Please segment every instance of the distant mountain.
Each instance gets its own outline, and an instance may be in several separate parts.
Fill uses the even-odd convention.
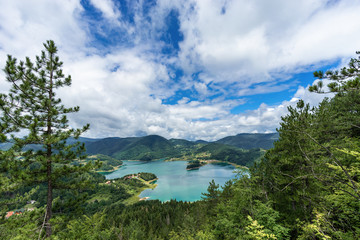
[[[96,139],[90,138],[80,137],[77,139],[70,137],[71,138],[67,139],[67,144],[73,144],[77,142],[88,143],[92,142],[96,142],[100,140],[101,139]],[[37,151],[35,150],[39,150],[43,149],[41,145],[33,144],[31,144],[24,147],[25,152],[26,151],[31,149]],[[12,145],[12,143],[8,142],[4,143],[0,143],[0,150],[8,150]]]
[[[67,141],[68,144],[73,144],[77,142],[87,143],[99,141],[101,139],[92,138],[80,137],[77,139],[76,139],[72,137],[70,137]]]
[[[234,136],[229,136],[214,142],[208,142],[200,140],[196,141],[190,141],[182,139],[172,139],[168,140],[160,136],[153,135],[142,137],[116,138],[106,138],[95,141],[85,142],[88,154],[104,154],[122,160],[150,160],[168,157],[173,157],[190,156],[191,154],[208,153],[212,159],[216,159],[229,161],[243,165],[246,165],[253,160],[262,156],[264,152],[259,149],[269,149],[273,146],[273,142],[278,139],[278,133],[262,134],[257,134],[244,133]]]
[[[10,149],[12,145],[11,143],[1,143],[0,146],[0,150],[5,150],[3,151]]]
[[[135,137],[123,138],[112,137],[114,138],[107,138],[101,139],[97,141],[87,142],[85,142],[85,146],[88,154],[102,154],[110,156],[112,156],[116,153],[125,149],[125,148],[138,140],[139,139]]]
[[[251,166],[254,162],[258,160],[264,155],[265,151],[260,149],[261,148],[256,148],[248,150],[228,145],[217,143],[210,143],[200,148],[196,152],[197,154],[206,153],[209,153],[202,156],[206,156],[206,159],[213,159],[231,162],[239,165],[246,166]]]
[[[169,141],[177,147],[191,147],[197,144],[197,142],[190,141],[182,139],[170,139]]]
[[[236,136],[232,136],[221,139],[215,142],[197,141],[190,141],[182,139],[172,139],[168,140],[160,136],[153,135],[142,137],[120,138],[107,138],[85,143],[88,154],[104,154],[122,160],[143,160],[147,161],[155,159],[166,158],[177,158],[190,160],[193,159],[213,159],[227,161],[241,165],[250,166],[258,159],[263,156],[264,151],[260,149],[269,149],[273,143],[278,138],[278,134],[239,134]]]
[[[173,139],[167,140],[166,138],[156,135],[151,135],[143,137],[135,137],[121,138],[115,137],[99,139],[86,138],[80,137],[78,140],[71,138],[66,141],[70,144],[79,141],[85,144],[87,154],[92,155],[102,154],[108,156],[121,160],[142,160],[146,161],[163,158],[183,158],[190,159],[195,156],[205,157],[209,159],[214,159],[228,161],[243,165],[248,165],[264,153],[260,148],[264,149],[268,149],[272,147],[274,141],[278,139],[278,133],[264,134],[254,134],[244,133],[233,136],[229,136],[214,142],[207,142],[202,140],[194,141],[190,141],[182,139]],[[1,143],[0,150],[4,150],[10,147],[11,143]],[[25,148],[37,150],[41,149],[41,145],[32,145]]]
[[[178,154],[179,150],[176,149],[176,145],[172,141],[156,135],[150,135],[143,137],[115,138],[107,138],[101,139],[97,141],[85,143],[86,148],[88,154],[102,154],[110,156],[118,159],[125,160],[144,160],[144,161],[174,156]],[[180,143],[185,144],[185,140]]]
[[[186,154],[191,151],[195,150],[198,146],[199,144],[195,142],[182,139],[170,139],[169,142],[174,145],[174,147],[176,150],[176,155],[182,155]]]
[[[173,156],[178,154],[178,152],[170,141],[160,136],[154,135],[149,135],[151,136],[140,137],[130,144],[129,144],[122,149],[111,155],[118,159],[132,159],[148,161],[148,160],[157,159]]]
[[[216,141],[216,143],[220,143],[233,146],[240,148],[247,149],[260,148],[265,149],[269,149],[273,147],[273,142],[277,140],[278,140],[279,136],[278,133],[260,134],[262,133],[242,133],[235,136],[229,136]]]

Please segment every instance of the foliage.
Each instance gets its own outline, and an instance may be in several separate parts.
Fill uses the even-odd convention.
[[[70,188],[80,188],[84,187],[85,182],[77,179],[78,176],[92,168],[92,164],[80,166],[69,166],[72,160],[79,157],[83,158],[84,146],[77,143],[70,145],[66,144],[66,140],[71,137],[77,138],[90,127],[85,125],[82,129],[71,129],[68,124],[67,114],[79,111],[79,107],[67,108],[61,104],[61,99],[56,97],[56,90],[62,87],[71,85],[71,77],[64,75],[61,68],[62,64],[57,55],[57,49],[53,41],[47,41],[44,45],[45,49],[36,59],[35,65],[29,58],[18,63],[16,58],[8,56],[5,68],[6,80],[12,85],[8,94],[0,94],[0,107],[2,114],[0,120],[1,140],[13,143],[10,149],[4,153],[1,165],[6,167],[9,171],[9,176],[22,184],[31,185],[42,183],[47,183],[47,202],[45,222],[46,235],[51,236],[50,220],[52,216],[53,189]],[[42,147],[37,150],[29,149],[25,151],[24,147],[35,144]],[[27,134],[21,138],[12,133],[20,132]],[[10,140],[6,138],[10,135]]]
[[[193,161],[188,161],[188,163],[186,169],[188,170],[198,168],[202,166],[203,165],[201,161],[199,160],[191,160]]]
[[[96,169],[96,170],[105,171],[111,171],[115,169],[117,167],[123,164],[123,162],[122,161],[111,157],[106,155],[101,154],[97,154],[97,155],[88,156],[85,160],[87,162],[92,161],[95,163],[99,162],[100,164],[101,162],[101,167]],[[80,164],[77,161],[73,163],[76,164]]]
[[[291,235],[306,239],[310,238],[335,239],[355,239],[358,235],[360,226],[358,216],[360,200],[359,195],[359,175],[360,167],[357,157],[359,146],[359,127],[360,117],[359,112],[360,104],[359,100],[360,94],[359,90],[355,83],[359,79],[358,60],[350,60],[349,67],[341,71],[329,72],[325,75],[331,80],[337,81],[337,85],[328,86],[336,94],[332,99],[324,99],[317,108],[312,108],[300,100],[296,108],[289,107],[289,114],[283,117],[279,133],[280,137],[274,148],[267,152],[263,161],[256,168],[253,177],[257,177],[266,195],[267,199],[271,199],[280,215],[291,229]],[[321,92],[319,87],[310,87],[310,91]],[[323,77],[322,73],[315,73],[315,76]],[[298,228],[299,220],[302,227]]]
[[[258,160],[264,155],[264,151],[260,149],[254,149],[248,150],[242,149],[235,147],[217,143],[211,143],[199,148],[196,152],[197,154],[205,152],[210,154],[206,155],[205,159],[211,159],[223,161],[227,161],[233,163],[244,166],[251,166],[254,162]]]
[[[274,234],[270,233],[266,233],[265,229],[264,231],[264,226],[260,225],[257,221],[252,219],[251,216],[248,216],[250,223],[247,227],[246,225],[246,232],[249,236],[249,239],[259,240],[264,239],[269,239],[275,240],[277,239]]]
[[[148,181],[156,179],[157,177],[155,174],[146,172],[139,172],[138,175],[140,178],[146,181]]]
[[[57,235],[58,239],[72,239],[76,240],[79,239],[88,240],[107,239],[111,240],[112,239],[117,239],[117,233],[114,227],[107,225],[106,220],[106,215],[100,212],[98,212],[91,216],[87,216],[85,215],[80,218],[75,219],[69,222],[66,227],[67,231],[62,232]]]
[[[268,145],[272,145],[275,139],[277,139],[277,133],[273,134],[250,134],[246,135],[242,134],[235,137],[231,137],[225,138],[213,143],[203,143],[193,142],[181,139],[172,139],[168,140],[162,137],[154,135],[136,138],[135,137],[127,138],[107,138],[96,141],[86,143],[87,151],[89,154],[104,155],[110,156],[113,158],[125,160],[140,160],[147,161],[164,158],[175,158],[183,160],[199,160],[214,159],[222,161],[227,161],[245,166],[250,166],[264,155],[264,151],[258,148],[258,146]],[[248,139],[255,148],[246,150],[236,146],[249,146]],[[103,164],[103,168],[110,170],[109,166]],[[219,143],[223,142],[227,144]]]
[[[54,229],[53,239],[210,239],[234,240],[238,239],[358,239],[360,235],[360,178],[360,114],[360,92],[354,80],[359,74],[358,60],[351,60],[350,67],[340,72],[325,75],[333,80],[341,80],[332,90],[337,94],[331,99],[324,99],[318,107],[311,107],[300,100],[296,106],[288,108],[288,114],[282,118],[278,131],[279,139],[260,161],[256,161],[249,169],[249,174],[239,174],[237,178],[221,187],[212,180],[209,184],[207,192],[203,193],[203,199],[192,203],[172,200],[167,202],[161,202],[157,200],[141,201],[131,205],[125,206],[124,202],[140,189],[145,188],[144,181],[132,178],[114,179],[105,183],[105,177],[96,173],[89,173],[81,176],[96,187],[92,189],[81,189],[76,197],[60,189],[54,191]],[[36,210],[6,219],[0,219],[0,239],[37,239],[43,220],[42,212],[45,208],[46,184],[39,185],[36,189],[17,180],[15,186],[9,181],[10,176],[7,170],[12,174],[16,173],[13,168],[19,166],[18,172],[27,171],[20,163],[26,159],[26,155],[18,155],[13,146],[6,152],[1,152],[0,179],[5,185],[0,188],[1,194],[0,201],[5,202],[7,207],[22,207],[22,200],[16,201],[16,196],[22,196],[26,194],[39,201]],[[226,156],[255,155],[261,150],[253,152],[226,145],[210,143],[192,144],[177,140],[170,141],[178,153],[194,156],[198,154],[205,158],[219,156],[225,160]],[[164,139],[153,137],[144,139],[135,147],[133,139],[127,146],[133,145],[127,154],[156,154]],[[152,173],[137,173],[140,179],[151,180],[157,177]],[[76,179],[72,174],[60,180],[70,183]],[[37,169],[39,165],[32,165],[31,169]],[[3,131],[2,140],[6,139]]]
[[[342,93],[354,91],[359,91],[360,89],[360,51],[356,52],[359,56],[358,58],[352,58],[349,63],[348,67],[344,67],[340,70],[334,70],[336,71],[329,70],[325,72],[319,71],[314,72],[315,77],[320,78],[318,82],[312,86],[310,86],[309,91],[313,92],[322,93],[326,93],[323,89],[323,83],[322,79],[325,78],[332,81],[327,86],[330,92]]]
[[[135,142],[130,144],[125,148],[121,151],[114,153],[113,155],[115,158],[127,160],[139,160],[148,161],[156,159],[166,158],[167,157],[172,156],[177,152],[173,145],[169,141],[162,137],[154,135],[143,137],[139,139]]]
[[[122,177],[121,179],[125,180],[128,179],[134,179],[133,177],[134,175],[135,179],[137,178],[145,180],[143,181],[148,181],[156,179],[158,177],[155,174],[146,172],[140,172],[136,174],[128,174]]]
[[[249,150],[252,149],[260,148],[265,149],[269,149],[273,147],[273,142],[277,140],[278,138],[278,133],[271,133],[267,134],[259,133],[242,133],[235,136],[229,136],[216,141],[216,143],[224,144],[240,148]]]

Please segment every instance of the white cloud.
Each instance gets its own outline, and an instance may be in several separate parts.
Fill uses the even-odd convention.
[[[118,8],[117,8],[112,0],[90,0],[91,4],[99,10],[101,11],[104,17],[110,20],[116,20],[121,17],[121,14]]]
[[[274,85],[274,83],[270,83],[272,84],[258,85],[257,85],[252,88],[243,88],[238,91],[238,95],[241,96],[253,95],[269,93],[276,92],[281,92],[281,91],[289,89],[291,85],[287,84],[284,84]]]
[[[300,86],[294,95],[277,106],[270,106],[264,103],[255,110],[234,115],[230,113],[232,108],[241,104],[246,104],[246,100],[226,100],[226,95],[233,91],[238,96],[244,96],[281,91],[294,86],[293,82],[282,82],[290,74],[338,57],[350,57],[359,47],[357,40],[360,36],[360,1],[345,0],[329,6],[325,0],[286,1],[251,1],[179,1],[159,0],[150,13],[151,21],[144,21],[142,8],[135,3],[134,25],[125,24],[121,19],[120,7],[112,1],[90,1],[106,19],[127,30],[134,46],[130,48],[114,47],[109,54],[101,55],[88,45],[92,38],[87,21],[82,18],[83,8],[78,0],[64,0],[10,1],[0,0],[0,63],[4,64],[7,53],[22,59],[25,55],[32,57],[40,53],[44,40],[53,39],[58,44],[60,57],[64,62],[64,73],[72,75],[73,85],[60,91],[59,95],[67,106],[80,105],[80,113],[70,115],[71,126],[78,127],[90,122],[91,129],[86,136],[95,137],[118,136],[123,137],[147,134],[159,134],[165,137],[212,140],[242,132],[273,132],[279,125],[280,117],[287,113],[287,106],[294,105],[299,97],[315,105],[325,96],[308,92],[305,88]],[[174,8],[180,13],[180,27],[184,37],[178,56],[159,56],[155,52],[162,48],[163,43],[154,41],[163,29],[165,16]],[[185,97],[173,105],[163,105],[162,98],[171,97],[177,89],[194,89],[198,95],[198,101]],[[172,81],[174,73],[166,64],[180,65],[186,74],[177,82]],[[199,81],[194,81],[191,75],[199,71]],[[9,87],[1,80],[0,87],[2,92]],[[224,96],[209,100],[208,96],[214,96],[214,92]],[[235,89],[225,89],[226,84],[231,84]]]
[[[58,0],[49,1],[45,0],[29,1],[23,1],[15,0],[11,1],[1,0],[0,3],[1,7],[0,14],[0,49],[1,61],[7,53],[22,58],[25,56],[33,56],[40,53],[43,45],[40,44],[51,38],[61,46],[63,51],[71,52],[74,54],[80,51],[84,51],[87,38],[86,30],[83,29],[83,25],[79,22],[80,14],[83,10],[79,1],[75,0],[70,0],[66,1]]]
[[[181,13],[181,27],[185,38],[181,45],[181,52],[179,56],[185,68],[192,70],[191,65],[199,65],[204,68],[208,76],[219,82],[225,81],[240,82],[246,87],[258,82],[275,81],[271,74],[278,72],[294,73],[301,68],[321,62],[351,55],[360,47],[357,41],[360,37],[360,2],[347,0],[336,2],[330,5],[328,1],[322,0],[290,1],[283,0],[271,1],[243,1],[195,1],[187,6],[195,10],[179,9]],[[225,5],[225,11],[221,11]]]
[[[360,12],[360,1],[339,1],[338,5],[321,10],[312,15],[298,30],[284,47],[288,51],[288,55],[283,57],[277,64],[281,65],[285,65],[286,63],[294,65],[306,65],[330,59],[334,59],[340,57],[347,57],[353,55],[354,53],[360,46],[355,39],[360,38],[360,17],[358,13]]]

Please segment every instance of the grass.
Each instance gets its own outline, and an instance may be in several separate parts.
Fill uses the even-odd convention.
[[[149,181],[145,181],[141,179],[140,180],[147,186],[145,187],[134,190],[134,189],[128,191],[129,194],[133,195],[133,196],[125,200],[124,200],[123,204],[128,205],[130,205],[138,202],[140,199],[139,195],[142,194],[140,193],[146,189],[155,189],[157,186],[157,184],[152,184],[150,183],[159,179],[157,178]]]
[[[103,173],[110,173],[115,171],[119,169],[122,165],[123,164],[116,166],[112,167],[114,168],[110,170],[97,170],[94,172]]]
[[[100,201],[105,200],[103,201],[109,200],[110,196],[107,194],[98,194],[100,195],[96,195],[92,198],[86,201],[89,202],[94,202],[96,200],[100,202]]]

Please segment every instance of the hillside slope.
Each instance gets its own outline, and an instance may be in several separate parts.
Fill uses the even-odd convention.
[[[107,138],[94,141],[86,141],[87,154],[102,154],[123,160],[142,160],[146,161],[169,157],[173,158],[190,157],[194,154],[198,156],[202,155],[214,159],[236,163],[240,165],[251,165],[254,161],[262,156],[264,152],[259,149],[268,149],[272,147],[273,143],[279,137],[277,133],[270,134],[239,134],[235,136],[230,136],[219,140],[215,142],[195,141],[190,141],[182,139],[173,139],[167,140],[166,138],[156,135],[151,135],[143,137],[115,138]]]
[[[256,161],[260,159],[265,153],[265,151],[258,148],[250,149],[250,150],[238,148],[236,147],[218,143],[211,143],[199,148],[195,153],[200,154],[207,157],[204,159],[211,159],[223,161],[227,161],[233,163],[244,166],[251,166]]]
[[[168,157],[174,156],[178,154],[178,152],[170,141],[160,136],[155,135],[152,135],[139,138],[130,144],[129,144],[122,149],[120,149],[116,152],[111,155],[117,159],[130,160],[142,160],[146,161]]]
[[[134,137],[132,138],[106,138],[93,142],[86,142],[85,144],[87,151],[88,154],[102,154],[110,156],[112,156],[116,153],[123,150],[124,149],[138,140],[139,139]]]
[[[273,147],[273,145],[274,141],[278,140],[280,134],[276,133],[271,133],[267,134],[255,133],[256,134],[250,133],[242,133],[235,136],[229,136],[216,141],[216,143],[219,143],[234,146],[240,148],[247,149],[260,148],[265,149],[269,149]]]

